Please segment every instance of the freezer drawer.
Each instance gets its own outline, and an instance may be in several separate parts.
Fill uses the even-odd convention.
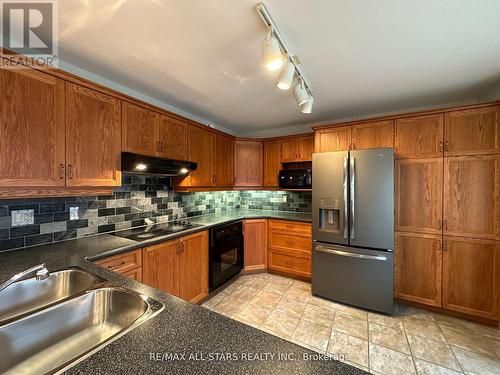
[[[378,251],[319,243],[314,243],[312,259],[312,294],[321,297],[343,303],[389,314],[393,313],[393,252]]]

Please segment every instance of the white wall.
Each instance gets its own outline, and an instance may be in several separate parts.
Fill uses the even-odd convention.
[[[490,100],[499,100],[500,98],[500,81],[498,81],[498,82],[486,90],[485,91],[481,97],[481,100],[487,101]]]

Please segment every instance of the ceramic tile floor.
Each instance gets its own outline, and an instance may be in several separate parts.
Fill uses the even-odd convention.
[[[311,284],[275,275],[262,273],[241,276],[218,294],[204,302],[202,306],[264,331],[321,353],[344,356],[350,364],[375,374],[438,374],[442,375],[465,374],[500,374],[500,330],[448,316],[406,306],[397,306],[393,317],[373,313],[325,300],[311,295]]]

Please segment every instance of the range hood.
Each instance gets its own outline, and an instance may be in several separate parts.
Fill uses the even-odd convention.
[[[122,172],[127,173],[169,176],[185,176],[191,171],[197,170],[197,164],[193,162],[168,159],[143,155],[127,152],[121,152],[121,160]]]

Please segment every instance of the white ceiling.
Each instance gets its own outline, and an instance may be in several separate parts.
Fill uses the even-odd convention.
[[[266,30],[255,9],[256,0],[74,0],[59,2],[60,56],[64,61],[241,134],[249,134],[273,128],[290,127],[300,124],[333,121],[344,118],[475,99],[500,79],[500,0],[421,0],[417,1],[371,0],[269,0],[265,3],[292,51],[298,54],[303,64],[303,70],[315,96],[315,106],[312,115],[300,114],[290,92],[283,92],[274,87],[276,75],[263,70],[260,46]]]

